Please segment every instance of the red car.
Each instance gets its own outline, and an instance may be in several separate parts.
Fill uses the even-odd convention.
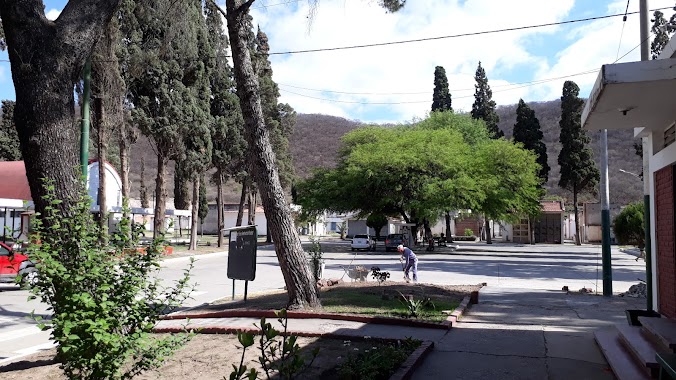
[[[37,270],[34,263],[25,255],[19,252],[15,252],[7,245],[1,242],[0,243],[0,283],[15,283],[17,276],[21,276],[21,284],[33,284],[37,278]]]

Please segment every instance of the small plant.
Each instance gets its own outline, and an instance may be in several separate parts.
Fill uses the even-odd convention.
[[[340,234],[341,241],[346,239],[347,232],[348,230],[347,223],[348,222],[344,221],[338,226],[338,231]]]
[[[121,240],[113,244],[101,243],[98,224],[93,222],[90,210],[91,201],[84,191],[68,216],[61,215],[57,207],[62,201],[55,198],[53,185],[48,183],[45,210],[34,222],[34,233],[30,238],[37,243],[29,245],[29,255],[37,262],[38,276],[30,299],[38,298],[50,306],[51,318],[45,321],[34,315],[42,330],[51,330],[51,340],[57,343],[57,354],[61,368],[68,379],[129,379],[149,369],[157,367],[175,350],[186,342],[192,335],[180,334],[158,339],[152,335],[152,330],[160,315],[177,307],[187,298],[193,287],[188,283],[192,262],[174,288],[164,289],[155,275],[163,249],[160,240],[153,241],[144,254],[138,253],[132,243],[129,219],[123,218],[119,225]]]
[[[472,229],[468,228],[467,227],[464,231],[464,235],[468,237],[473,236],[474,236],[474,233]]]
[[[306,358],[300,354],[300,347],[297,343],[297,336],[291,336],[287,335],[288,318],[287,311],[283,309],[276,313],[278,322],[282,325],[283,332],[276,330],[265,318],[261,318],[260,326],[255,325],[260,331],[259,345],[260,355],[258,360],[268,380],[272,378],[294,379],[306,369],[312,365],[319,352],[319,348],[314,349],[311,354],[311,361],[306,364]],[[254,335],[250,333],[238,333],[238,338],[243,350],[239,366],[234,366],[228,380],[256,379],[260,374],[255,368],[247,369],[244,360],[245,350],[254,345]],[[281,334],[281,340],[278,339]]]
[[[416,300],[411,296],[406,296],[399,292],[400,297],[400,301],[407,310],[408,316],[410,318],[418,318],[422,313],[426,303],[426,300],[422,299]]]
[[[318,237],[312,236],[309,238],[311,245],[308,253],[310,257],[310,261],[312,273],[316,282],[320,280],[322,275],[321,270],[321,266],[323,263],[323,253],[321,245]]]
[[[371,268],[371,274],[374,279],[377,280],[379,285],[381,284],[389,278],[390,278],[390,273],[385,271],[380,271],[380,268],[375,266]]]
[[[407,337],[405,340],[367,350],[356,356],[350,355],[345,362],[338,367],[338,373],[340,378],[350,380],[357,379],[380,380],[389,379],[411,353],[420,346],[420,342]]]

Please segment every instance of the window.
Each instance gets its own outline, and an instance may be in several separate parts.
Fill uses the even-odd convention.
[[[330,226],[330,230],[332,231],[336,231],[337,229],[337,223],[335,222],[331,222]]]
[[[10,253],[8,249],[1,245],[0,246],[0,256],[9,256],[9,252]]]

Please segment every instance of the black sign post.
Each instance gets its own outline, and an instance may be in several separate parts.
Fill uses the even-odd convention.
[[[251,226],[246,226],[224,229],[223,232],[229,231],[229,247],[227,273],[227,277],[233,280],[233,287],[232,298],[235,299],[235,280],[245,280],[244,302],[246,301],[248,286],[248,281],[252,281],[255,279],[256,265],[257,241],[257,234],[256,225]]]

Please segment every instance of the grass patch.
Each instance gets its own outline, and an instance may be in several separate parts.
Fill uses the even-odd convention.
[[[391,290],[384,287],[375,286],[367,289],[362,287],[338,287],[329,289],[321,294],[321,300],[324,311],[329,312],[361,315],[368,316],[401,317],[406,318],[410,316],[409,308],[396,290]],[[418,318],[429,321],[440,322],[445,321],[448,315],[442,311],[454,310],[459,305],[460,301],[437,295],[427,295],[413,287],[407,292],[401,290],[401,294],[410,294],[415,301],[428,298],[430,302],[420,306]]]

